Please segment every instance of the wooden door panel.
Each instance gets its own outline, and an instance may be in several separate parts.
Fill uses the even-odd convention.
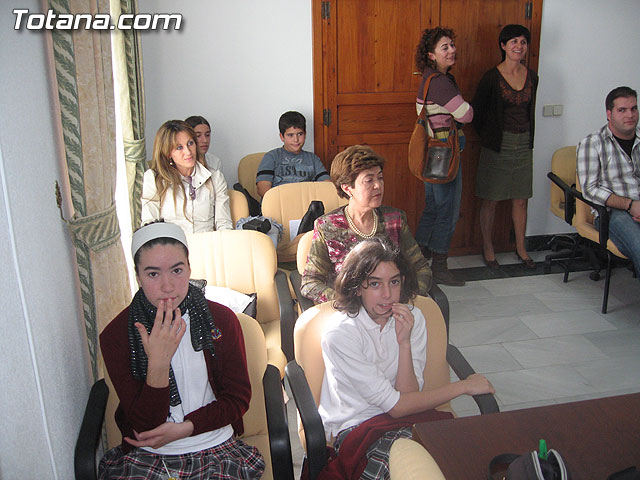
[[[410,227],[414,230],[424,205],[424,185],[409,173],[407,162],[407,146],[416,117],[415,98],[421,75],[413,75],[415,49],[423,30],[438,25],[455,29],[459,60],[452,71],[464,98],[470,101],[482,74],[501,60],[498,39],[499,32],[507,23],[520,23],[530,28],[532,35],[528,66],[537,69],[542,0],[533,0],[533,19],[524,19],[526,0],[359,0],[312,0],[314,51],[314,111],[316,152],[328,167],[337,152],[353,144],[369,144],[387,160],[385,168],[385,204],[406,210]],[[475,178],[480,147],[477,135],[471,126],[464,127],[468,145],[462,155],[463,169],[463,194],[460,217],[452,243],[451,254],[478,253],[482,243],[478,220],[479,199],[475,198]],[[496,212],[495,247],[498,252],[512,247],[509,202],[501,202]],[[328,113],[331,119],[329,124],[322,124]]]
[[[350,105],[338,106],[337,113],[337,121],[338,135],[377,133],[389,133],[406,132],[411,129],[416,120],[415,110],[408,109],[406,104],[358,105]]]
[[[420,17],[421,2],[417,0],[347,0],[336,2],[331,14],[335,17],[337,42],[336,61],[337,93],[373,93],[407,91],[413,90],[411,75],[415,45],[421,31],[421,24],[412,20]]]

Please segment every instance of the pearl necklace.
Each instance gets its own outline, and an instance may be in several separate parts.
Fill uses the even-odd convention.
[[[378,217],[374,209],[372,212],[374,218],[373,223],[373,227],[370,233],[366,234],[357,228],[354,222],[348,213],[348,209],[349,208],[345,207],[345,215],[348,223],[350,227],[356,234],[365,239],[372,238],[375,234],[377,230],[378,224]]]

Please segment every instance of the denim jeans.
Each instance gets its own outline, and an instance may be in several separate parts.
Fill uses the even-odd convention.
[[[621,210],[613,209],[610,212],[609,234],[610,238],[623,254],[632,260],[637,275],[640,280],[640,223],[636,222],[628,213]]]
[[[437,184],[425,182],[425,207],[419,220],[416,235],[416,241],[422,247],[426,247],[434,253],[447,254],[459,215],[462,189],[462,166],[461,164],[458,173],[453,181],[443,184]]]

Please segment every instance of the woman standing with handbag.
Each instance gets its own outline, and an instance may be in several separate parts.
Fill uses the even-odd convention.
[[[444,140],[448,138],[452,120],[451,115],[458,123],[469,123],[473,117],[473,109],[462,97],[457,87],[454,77],[449,72],[456,60],[455,36],[453,30],[437,27],[424,31],[416,52],[416,64],[423,74],[416,104],[418,115],[426,101],[427,108],[427,118],[436,138]],[[425,182],[426,204],[417,227],[416,239],[425,257],[432,259],[433,280],[437,283],[453,286],[463,286],[465,281],[457,278],[447,267],[448,252],[459,214],[462,189],[462,174],[460,165],[457,175],[451,182],[441,184]],[[458,124],[458,132],[461,151],[464,147],[465,137]],[[423,92],[426,80],[435,73],[427,92]]]
[[[499,40],[503,61],[483,75],[472,102],[475,111],[474,126],[481,138],[482,145],[476,180],[476,195],[483,199],[480,214],[480,222],[483,240],[483,259],[490,268],[498,268],[492,241],[492,236],[495,210],[498,201],[512,200],[512,214],[516,243],[516,257],[529,269],[536,269],[535,264],[525,249],[525,235],[528,199],[532,197],[532,153],[534,134],[535,97],[538,80],[537,74],[524,65],[530,38],[530,31],[522,25],[506,25],[500,33]]]

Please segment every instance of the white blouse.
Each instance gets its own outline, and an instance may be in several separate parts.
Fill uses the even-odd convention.
[[[325,373],[321,390],[319,410],[324,426],[327,440],[332,441],[339,431],[391,410],[399,400],[401,394],[395,388],[398,365],[399,349],[395,331],[395,321],[392,316],[382,329],[370,317],[363,307],[356,317],[349,317],[346,313],[336,312],[332,317],[323,333],[321,345],[325,366]],[[427,334],[424,316],[417,307],[410,306],[415,321],[411,333],[411,346],[414,369],[419,388],[423,388],[423,372],[426,361]]]

